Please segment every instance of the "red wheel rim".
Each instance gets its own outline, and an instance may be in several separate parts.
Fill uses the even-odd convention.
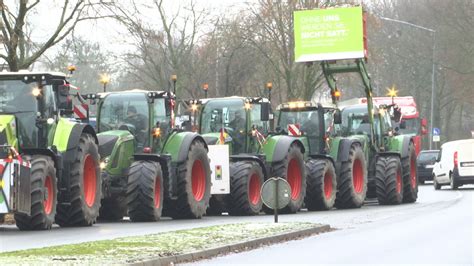
[[[326,172],[324,178],[324,191],[325,197],[326,199],[330,199],[332,195],[333,189],[332,179],[332,175],[328,172]]]
[[[259,202],[260,198],[260,189],[261,185],[260,183],[259,176],[255,173],[251,176],[249,184],[249,199],[251,203],[251,204],[255,205]]]
[[[200,160],[196,160],[193,164],[192,171],[192,192],[195,200],[198,201],[202,200],[204,196],[206,188],[206,177],[204,168],[201,161]]]
[[[288,166],[287,176],[287,180],[290,186],[291,190],[291,199],[296,201],[299,197],[301,193],[302,177],[301,171],[298,163],[296,159],[291,159]]]
[[[52,177],[51,176],[47,176],[45,180],[45,184],[44,185],[46,189],[46,192],[47,194],[43,204],[45,213],[48,215],[51,214],[53,207],[54,198],[53,185]]]
[[[159,176],[158,175],[155,179],[155,183],[154,200],[154,204],[155,208],[159,208],[161,203],[161,188]]]
[[[362,162],[358,159],[356,159],[353,164],[353,172],[352,170],[353,178],[353,183],[354,189],[356,193],[362,193],[364,180]]]
[[[91,155],[87,154],[84,160],[84,171],[83,175],[84,192],[84,196],[86,204],[88,207],[92,207],[94,204],[96,195],[97,183],[96,169],[96,165]]]
[[[411,158],[410,165],[410,179],[412,188],[415,188],[416,186],[416,171],[415,167],[416,167],[415,159],[413,158]]]
[[[401,192],[402,184],[402,179],[401,175],[400,170],[397,170],[396,181],[396,189],[397,193],[400,193]]]

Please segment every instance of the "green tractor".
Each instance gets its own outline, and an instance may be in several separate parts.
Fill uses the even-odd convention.
[[[318,210],[328,210],[335,206],[339,208],[356,208],[362,206],[365,198],[366,162],[363,150],[363,141],[357,138],[336,136],[334,129],[334,119],[340,115],[333,104],[316,104],[306,101],[299,101],[280,104],[277,108],[278,116],[276,131],[281,134],[287,134],[299,139],[305,146],[305,158],[307,170],[307,182],[305,204],[309,211]]]
[[[128,215],[132,221],[156,221],[162,216],[169,216],[176,219],[185,218],[200,218],[204,215],[209,204],[211,184],[209,160],[207,156],[207,145],[203,138],[195,133],[176,130],[174,126],[174,108],[175,98],[174,94],[168,91],[155,91],[132,90],[126,91],[94,94],[85,96],[93,104],[97,104],[97,126],[99,146],[99,151],[102,159],[101,163],[104,195],[100,212],[100,218],[106,220],[119,220]]]
[[[288,213],[295,213],[302,207],[306,191],[306,171],[304,163],[305,148],[301,141],[287,136],[270,134],[270,121],[273,119],[269,100],[261,97],[234,97],[229,97],[197,100],[185,101],[181,113],[186,111],[190,118],[185,126],[200,133],[206,141],[209,146],[224,146],[228,148],[230,165],[230,193],[213,195],[210,202],[209,214],[220,214],[227,211],[230,215],[258,215],[261,211],[270,212],[262,203],[260,192],[263,182],[270,177],[281,177],[287,180],[291,188],[290,203],[280,211]]]
[[[39,230],[50,229],[54,223],[63,226],[91,226],[98,218],[102,195],[99,164],[98,141],[94,130],[88,125],[74,122],[64,117],[71,113],[73,109],[70,91],[71,87],[64,74],[47,72],[2,72],[0,76],[0,216],[13,212],[17,227],[21,230]]]
[[[401,135],[397,129],[392,127],[391,118],[399,121],[400,115],[399,111],[394,105],[377,107],[373,103],[371,82],[364,61],[357,58],[354,63],[340,65],[323,61],[322,66],[326,79],[332,91],[333,102],[337,102],[336,95],[338,91],[334,74],[341,73],[355,72],[359,73],[364,84],[367,100],[366,104],[342,107],[336,130],[340,136],[360,139],[362,143],[368,165],[368,177],[367,192],[367,197],[376,197],[380,204],[399,204],[403,202],[415,202],[417,198],[418,188],[416,173],[416,155],[413,137],[408,135]]]

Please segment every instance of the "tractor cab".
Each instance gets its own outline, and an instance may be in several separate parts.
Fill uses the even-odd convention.
[[[160,91],[131,90],[133,91],[101,93],[96,95],[87,95],[86,98],[91,100],[93,104],[98,99],[97,115],[98,119],[97,130],[98,133],[114,131],[128,131],[134,136],[134,151],[137,153],[160,153],[163,143],[161,140],[165,140],[170,131],[173,127],[172,119],[174,96],[172,93]],[[109,142],[113,139],[107,140],[103,139],[104,142]],[[111,138],[109,133],[107,138]]]
[[[62,73],[38,72],[19,72],[11,73],[7,72],[5,73],[0,73],[0,108],[1,120],[6,123],[11,122],[18,131],[13,134],[18,134],[18,143],[15,143],[16,148],[34,149],[39,148],[46,148],[52,145],[53,138],[48,138],[49,133],[54,132],[54,128],[59,118],[60,113],[72,112],[72,106],[71,99],[69,95],[69,84],[66,80],[66,76]],[[4,131],[0,134],[7,134]]]
[[[333,122],[336,109],[332,106],[325,106],[307,101],[299,101],[280,104],[277,108],[278,116],[276,131],[281,134],[287,134],[293,136],[304,136],[308,141],[309,154],[319,154],[326,153],[325,139],[330,135],[334,127]]]

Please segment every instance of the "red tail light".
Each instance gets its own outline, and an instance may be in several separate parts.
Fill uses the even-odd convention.
[[[458,163],[458,152],[456,152],[458,151],[454,152],[454,167],[457,167]]]

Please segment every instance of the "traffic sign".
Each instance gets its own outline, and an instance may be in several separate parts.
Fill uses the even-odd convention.
[[[433,130],[432,135],[435,136],[439,136],[440,134],[440,129],[438,128],[433,128]]]
[[[433,135],[433,142],[440,142],[440,136],[438,135]]]
[[[287,206],[290,201],[291,188],[289,184],[285,179],[281,178],[275,178],[273,177],[264,182],[261,191],[261,195],[263,203],[272,209],[281,209]]]

